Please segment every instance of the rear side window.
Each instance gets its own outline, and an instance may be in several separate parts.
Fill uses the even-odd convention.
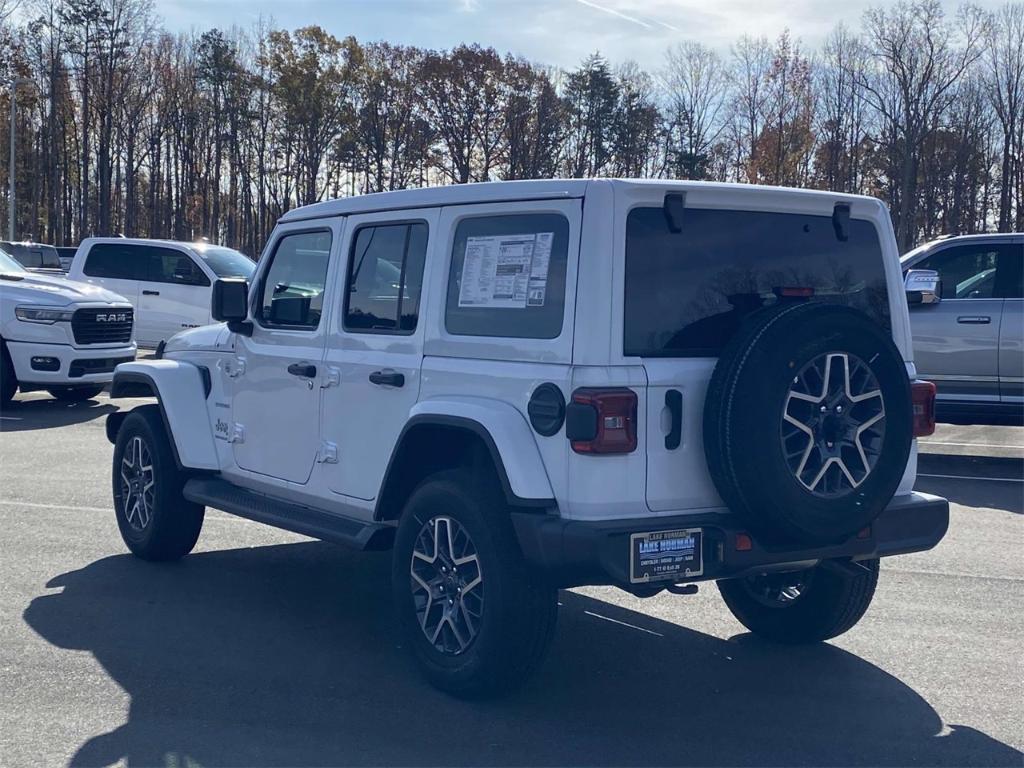
[[[547,339],[557,338],[561,334],[564,311],[569,230],[567,218],[559,214],[521,214],[464,219],[458,225],[454,241],[446,309],[446,329],[450,334],[477,336]]]
[[[83,270],[84,274],[94,277],[135,280],[148,280],[147,254],[145,249],[133,245],[108,243],[100,243],[92,246],[88,252]]]
[[[717,356],[750,312],[777,303],[780,296],[812,294],[811,300],[844,304],[860,309],[888,329],[890,325],[887,286],[881,249],[876,228],[867,221],[850,219],[847,241],[837,239],[830,216],[685,208],[680,233],[670,233],[662,207],[634,208],[627,218],[624,348],[625,355],[653,357]]]
[[[395,333],[413,333],[417,324],[428,234],[425,222],[364,226],[356,234],[349,260],[344,328],[351,331]]]
[[[331,231],[319,230],[284,235],[276,244],[269,267],[263,280],[259,318],[264,326],[314,330],[318,325],[322,314],[324,292],[332,239]]]
[[[210,281],[191,257],[182,252],[166,249],[153,248],[149,255],[150,281],[199,286],[210,286]]]
[[[83,270],[86,275],[95,277],[203,286],[210,286],[210,281],[190,256],[182,251],[162,247],[134,244],[100,243],[94,245],[88,252]]]

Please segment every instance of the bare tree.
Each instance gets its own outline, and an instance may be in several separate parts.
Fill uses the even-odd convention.
[[[730,76],[732,83],[733,138],[736,165],[746,168],[745,180],[753,181],[755,177],[754,170],[756,159],[756,144],[764,123],[769,95],[768,77],[772,62],[772,48],[765,37],[754,38],[744,35],[733,45]]]
[[[1011,231],[1014,225],[1019,229],[1024,229],[1024,173],[1020,170],[1024,162],[1024,142],[1020,141],[1024,133],[1024,3],[1006,4],[997,12],[989,25],[985,39],[985,60],[988,70],[988,93],[1001,129],[1002,141],[998,231]],[[1014,196],[1016,197],[1017,217],[1015,222],[1013,215]]]
[[[981,39],[985,29],[984,19],[975,7],[963,6],[958,13],[955,25],[948,21],[938,0],[901,1],[890,8],[869,9],[865,14],[865,43],[875,65],[859,81],[883,123],[890,156],[890,203],[899,244],[905,250],[912,246],[916,236],[918,201],[918,180],[923,146],[954,97],[954,86],[981,55]]]
[[[698,42],[683,42],[672,47],[666,52],[665,65],[659,76],[665,96],[671,146],[669,169],[672,175],[682,178],[707,178],[712,149],[724,131],[729,82],[728,74],[720,57],[714,50]]]
[[[868,137],[868,123],[867,106],[862,85],[867,59],[867,54],[860,39],[841,22],[825,40],[819,65],[816,69],[816,88],[819,104],[817,130],[819,143],[816,167],[816,184],[824,188],[847,192],[862,192],[862,158]]]

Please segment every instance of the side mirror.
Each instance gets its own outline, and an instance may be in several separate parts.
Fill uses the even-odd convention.
[[[214,320],[224,322],[245,321],[248,316],[248,283],[245,279],[229,278],[216,280],[213,285],[211,307],[211,313]]]
[[[249,286],[246,280],[237,278],[217,279],[213,284],[211,307],[212,318],[217,321],[226,321],[229,331],[248,337],[252,335],[254,327],[252,323],[247,320],[248,314],[248,294]]]
[[[905,288],[908,304],[913,305],[927,305],[940,303],[941,297],[941,281],[938,271],[923,269],[911,269],[905,275]]]

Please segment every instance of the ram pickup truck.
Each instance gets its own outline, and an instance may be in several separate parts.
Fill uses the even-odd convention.
[[[112,379],[115,366],[135,359],[136,347],[133,337],[133,310],[128,302],[116,294],[95,286],[31,272],[6,254],[0,253],[0,407],[9,403],[17,391],[46,390],[57,399],[75,402],[95,397]]]

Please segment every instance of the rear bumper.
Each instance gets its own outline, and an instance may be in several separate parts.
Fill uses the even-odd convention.
[[[904,496],[896,497],[872,525],[864,538],[854,537],[840,544],[821,547],[783,548],[764,546],[755,540],[750,551],[739,551],[735,549],[736,533],[747,532],[743,523],[730,513],[722,513],[606,521],[572,521],[555,516],[525,512],[513,513],[513,520],[522,551],[531,564],[545,571],[558,586],[615,585],[631,590],[665,585],[670,582],[631,585],[629,571],[630,535],[634,533],[699,527],[704,530],[704,567],[702,576],[686,581],[704,581],[738,577],[766,570],[785,570],[809,567],[822,560],[835,559],[857,560],[889,556],[931,549],[943,538],[948,527],[948,500],[936,496],[914,492]]]

